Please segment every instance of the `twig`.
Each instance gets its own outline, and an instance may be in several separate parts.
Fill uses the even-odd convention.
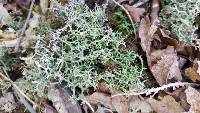
[[[84,103],[91,109],[92,113],[94,113],[95,112],[93,108],[89,102],[85,100],[82,99],[83,103]]]
[[[6,80],[9,81],[16,90],[30,102],[34,105],[38,105],[36,103],[23,93],[20,89],[12,80],[7,77],[2,73],[0,71],[0,75]]]
[[[146,1],[139,2],[131,6],[136,8],[146,3],[147,2],[149,2],[149,0],[144,0]]]
[[[125,7],[117,2],[118,1],[112,0],[117,6],[121,7],[121,9],[123,9],[129,18],[130,21],[134,31],[135,37],[136,35],[136,30],[134,26],[134,23],[131,16],[128,11],[124,8]]]
[[[20,45],[23,39],[23,36],[25,32],[27,26],[31,16],[32,11],[35,1],[36,0],[32,0],[31,2],[31,6],[30,6],[28,14],[24,25],[19,35],[17,45],[15,47],[14,52],[18,52],[19,50]]]
[[[160,91],[171,87],[176,88],[181,86],[192,85],[199,86],[199,84],[184,82],[175,82],[177,83],[172,83],[165,85],[161,86],[161,87],[149,89],[145,91],[137,93],[136,92],[126,93],[121,93],[113,95],[112,94],[112,98],[118,96],[127,96],[136,95],[140,95],[144,94],[149,95],[152,93],[156,94],[157,93]]]
[[[20,99],[20,101],[23,105],[24,103],[24,106],[28,109],[30,113],[36,113],[36,112],[32,107],[25,99],[21,94],[16,91],[16,92],[18,95]]]

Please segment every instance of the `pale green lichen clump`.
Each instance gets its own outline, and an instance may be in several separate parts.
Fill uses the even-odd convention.
[[[24,69],[25,81],[18,82],[22,89],[29,91],[34,92],[41,96],[45,94],[46,88],[50,83],[61,83],[67,87],[71,88],[75,95],[75,88],[79,87],[83,93],[83,91],[87,91],[87,89],[93,87],[94,89],[97,87],[99,80],[104,79],[106,82],[109,88],[113,87],[118,88],[123,91],[127,91],[131,87],[139,90],[143,88],[144,84],[139,80],[142,76],[143,69],[143,62],[141,58],[138,54],[133,51],[129,51],[124,48],[126,48],[124,40],[127,37],[123,37],[121,33],[113,31],[105,22],[106,20],[107,22],[104,5],[103,7],[98,6],[93,10],[90,9],[85,5],[79,1],[73,0],[74,2],[71,1],[65,6],[55,3],[52,11],[58,16],[63,16],[67,17],[65,26],[50,33],[51,37],[49,44],[43,43],[46,38],[40,39],[36,44],[35,48],[35,52],[33,58],[31,59],[32,63],[27,65]]]
[[[165,26],[164,27],[172,32],[172,35],[176,36],[177,38],[185,44],[192,44],[194,39],[195,41],[197,38],[197,34],[196,36],[195,32],[197,29],[198,28],[194,25],[195,21],[195,17],[200,13],[200,1],[198,0],[162,0],[162,9],[160,13],[161,25]]]

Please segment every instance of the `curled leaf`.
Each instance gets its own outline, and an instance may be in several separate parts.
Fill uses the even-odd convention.
[[[124,96],[120,95],[121,96],[116,96],[112,98],[112,103],[118,113],[129,113],[128,108],[128,104],[127,100]],[[115,94],[119,91],[114,90],[113,92],[112,90],[113,94]]]
[[[0,41],[6,41],[13,40],[17,38],[16,34],[0,34]]]
[[[111,96],[107,94],[99,92],[96,92],[91,95],[87,96],[86,97],[87,101],[92,105],[97,105],[99,102],[102,106],[103,105],[107,108],[112,109],[110,110],[115,110],[115,107],[112,105]]]
[[[184,112],[183,108],[181,107],[179,103],[177,103],[173,97],[168,95],[167,96],[163,96],[165,97],[160,101],[156,100],[152,98],[150,98],[146,100],[151,106],[156,113],[180,113]]]
[[[64,89],[59,86],[55,85],[50,85],[48,95],[49,100],[51,100],[53,104],[53,105],[56,109],[58,112],[59,113],[82,113],[82,111],[78,103],[77,102],[73,102],[70,100],[70,96],[71,96],[69,92],[70,91],[68,91]]]
[[[154,36],[154,34],[157,30],[157,28],[158,28],[156,24],[158,23],[151,23],[149,17],[147,16],[145,17],[141,20],[139,31],[139,36],[141,40],[141,44],[143,51],[144,51],[148,54],[149,54],[151,47],[151,42],[156,38],[158,38]]]
[[[177,55],[173,47],[172,46],[168,46],[165,51],[160,57],[160,60],[155,64],[151,67],[151,70],[155,79],[156,79],[160,86],[165,85],[163,84],[167,84],[168,80],[174,78],[175,78],[175,80],[181,81],[182,79],[181,73],[179,68],[179,64]]]
[[[188,112],[189,113],[200,113],[200,103],[199,105],[200,101],[200,93],[198,91],[191,87],[188,87],[185,91],[187,99],[187,101],[191,106]]]
[[[195,63],[192,65],[193,66],[186,69],[185,70],[185,75],[193,81],[193,82],[200,81],[200,74],[198,72],[198,65],[199,64]]]
[[[125,4],[124,6],[130,14],[130,16],[131,16],[133,21],[138,22],[140,22],[140,16],[142,16],[144,14],[145,10],[144,8],[138,8],[131,6]]]
[[[14,98],[13,93],[10,92],[5,94],[4,93],[3,97],[0,98],[0,110],[4,111],[5,112],[9,112],[9,113],[13,111],[16,107],[17,104],[16,103]]]

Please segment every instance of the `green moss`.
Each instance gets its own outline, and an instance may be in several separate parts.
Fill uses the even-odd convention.
[[[127,15],[123,13],[125,12],[121,11],[123,10],[117,9],[116,10],[113,14],[112,12],[110,19],[111,17],[111,23],[114,29],[117,29],[115,30],[123,33],[123,35],[126,35],[130,37],[131,36],[133,36],[133,29],[129,21],[129,19]]]
[[[124,39],[127,37],[123,37],[121,33],[113,31],[110,27],[105,25],[104,22],[107,20],[105,12],[105,8],[97,7],[93,10],[90,9],[79,1],[71,1],[67,6],[63,6],[56,4],[54,7],[54,11],[59,16],[64,13],[68,17],[64,28],[56,30],[51,34],[52,38],[48,46],[42,43],[45,40],[41,39],[35,47],[35,54],[32,60],[34,64],[28,65],[24,69],[24,73],[26,81],[24,84],[19,84],[23,90],[28,91],[35,92],[41,96],[45,94],[46,86],[51,83],[64,83],[68,87],[72,89],[75,95],[75,88],[78,87],[83,91],[85,91],[90,87],[96,88],[98,84],[99,80],[104,79],[109,87],[109,88],[114,87],[121,89],[123,91],[128,91],[130,86],[137,89],[145,87],[144,86],[140,79],[142,77],[143,67],[143,63],[141,58],[136,52],[125,50],[125,44]]]

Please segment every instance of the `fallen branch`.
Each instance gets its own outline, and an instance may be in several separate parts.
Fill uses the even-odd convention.
[[[184,82],[175,82],[177,83],[172,83],[165,85],[162,86],[157,88],[152,88],[142,92],[136,93],[137,92],[126,93],[122,93],[116,94],[111,96],[112,98],[118,96],[127,96],[136,95],[134,96],[139,95],[146,94],[146,96],[147,96],[153,93],[153,95],[157,94],[158,92],[164,90],[168,88],[171,88],[172,86],[173,90],[174,90],[179,87],[181,86],[185,86],[190,85],[191,87],[191,85],[195,86],[199,86],[199,84]]]

